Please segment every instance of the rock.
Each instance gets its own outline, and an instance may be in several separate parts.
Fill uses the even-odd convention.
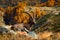
[[[22,31],[24,29],[24,25],[22,24],[16,24],[12,26],[11,29],[15,31]]]
[[[0,33],[3,34],[7,33],[8,31],[9,30],[3,27],[0,27]]]

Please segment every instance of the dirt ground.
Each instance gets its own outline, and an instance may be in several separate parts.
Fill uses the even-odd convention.
[[[35,39],[28,36],[17,34],[19,35],[8,34],[0,35],[0,40],[60,40],[60,32],[56,33],[48,32],[45,31],[45,32],[37,34],[38,35],[38,39]]]

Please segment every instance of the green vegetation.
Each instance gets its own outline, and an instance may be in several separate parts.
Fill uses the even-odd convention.
[[[47,19],[50,20],[51,20],[46,26],[38,28],[37,30],[36,28],[36,32],[40,32],[49,31],[56,32],[60,32],[60,16],[58,15],[54,15],[51,17]]]

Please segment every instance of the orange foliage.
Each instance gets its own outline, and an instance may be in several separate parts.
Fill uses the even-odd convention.
[[[10,6],[6,9],[6,13],[10,15],[11,13],[13,13],[14,10],[13,9],[16,8],[16,11],[15,12],[17,15],[14,16],[14,20],[16,20],[18,23],[26,23],[26,24],[31,20],[29,20],[30,19],[30,16],[27,13],[24,13],[24,5],[26,6],[24,3],[20,3],[20,2],[18,3],[19,6],[13,8],[13,7]],[[29,14],[32,16],[33,19],[35,17],[35,18],[39,18],[47,13],[45,11],[41,11],[39,8],[37,8],[34,11],[31,11]],[[24,5],[23,4],[24,4]]]
[[[17,16],[13,17],[15,18],[15,21],[16,19],[18,23],[28,23],[29,21],[30,16],[26,13],[22,12],[19,12],[19,9],[17,9]],[[47,13],[44,11],[40,11],[40,9],[36,8],[33,12],[32,10],[29,14],[33,17],[32,18],[36,17],[34,18],[39,18]]]
[[[5,12],[4,8],[0,7],[0,11]]]
[[[16,6],[19,6],[24,9],[25,6],[26,8],[27,3],[25,2],[18,2],[18,5]]]
[[[55,4],[55,0],[48,0],[48,6],[54,6]]]
[[[20,13],[24,10],[23,9],[19,7],[16,9],[16,13]]]
[[[15,20],[16,19],[18,23],[23,23],[21,22],[26,23],[28,23],[29,19],[29,15],[25,13],[20,13],[22,14],[17,14],[19,15],[15,16]]]
[[[1,6],[0,8],[0,12],[1,10],[0,15],[1,16],[3,16],[5,11]],[[1,13],[2,12],[4,13]]]
[[[13,12],[13,8],[10,6],[9,5],[6,9],[6,13],[11,14]]]
[[[37,18],[41,17],[40,10],[41,9],[35,9],[35,14],[36,18]]]
[[[38,19],[41,15],[40,12],[40,10],[39,9],[36,9],[36,12],[35,12],[37,16]]]
[[[17,10],[15,10],[19,13],[23,12],[24,11],[24,7],[25,8],[27,3],[25,2],[18,2],[17,7],[16,5]]]
[[[39,18],[47,14],[46,13],[45,11],[41,11],[40,9],[36,8],[35,10],[30,12],[30,14],[32,17],[32,18],[36,17],[34,18]]]
[[[47,15],[46,14],[46,12],[45,11],[41,11],[41,16]]]

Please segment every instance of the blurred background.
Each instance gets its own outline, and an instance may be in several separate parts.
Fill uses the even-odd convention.
[[[58,6],[56,5],[60,6],[60,0],[0,0],[0,5],[4,7],[9,6],[13,6],[17,4],[18,2],[22,2],[23,3],[24,2],[28,4],[26,5],[35,6]]]

